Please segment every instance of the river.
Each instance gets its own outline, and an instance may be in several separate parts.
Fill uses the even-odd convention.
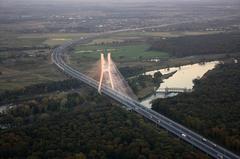
[[[167,79],[163,80],[163,82],[158,89],[173,88],[181,88],[192,89],[194,85],[193,82],[194,79],[200,78],[208,71],[213,69],[218,63],[219,65],[219,61],[213,61],[211,62],[205,62],[204,64],[200,64],[200,63],[190,65],[186,65],[179,67],[174,67],[163,69],[151,71],[144,73],[147,75],[154,75],[155,72],[159,71],[163,74],[166,74],[175,71],[177,71],[173,76]],[[151,108],[151,101],[158,98],[162,98],[171,97],[177,95],[177,93],[171,93],[167,95],[166,95],[163,93],[158,93],[155,95],[153,95],[141,101],[142,104],[149,108]]]

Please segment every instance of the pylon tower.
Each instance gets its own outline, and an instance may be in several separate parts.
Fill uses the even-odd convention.
[[[105,61],[104,54],[105,53],[101,53],[101,66],[100,68],[101,70],[99,83],[98,92],[101,93],[101,90],[103,81],[104,75],[108,74],[109,79],[111,86],[112,89],[114,89],[113,79],[112,76],[112,72],[111,68],[112,66],[111,53],[108,53],[107,57],[107,61]],[[107,79],[106,77],[105,79]]]

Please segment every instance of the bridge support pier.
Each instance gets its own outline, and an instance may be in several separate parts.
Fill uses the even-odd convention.
[[[105,72],[107,72],[109,77],[110,85],[111,83],[111,88],[114,89],[114,86],[113,81],[111,68],[112,64],[111,57],[111,53],[108,53],[107,58],[107,63],[105,60],[104,55],[105,54],[101,53],[101,63],[100,61],[101,65],[100,68],[101,70],[99,83],[98,90],[98,91],[101,95],[101,89],[104,76]]]

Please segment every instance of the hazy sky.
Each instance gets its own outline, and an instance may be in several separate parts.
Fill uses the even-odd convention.
[[[224,1],[228,2],[226,1],[239,1],[237,0],[119,0],[121,1],[117,0],[0,0],[1,3],[18,2],[36,2],[40,3],[47,2],[58,2],[56,1],[61,2],[104,2],[102,1],[107,2],[131,2],[129,3],[134,2],[150,2],[148,1],[156,2],[160,1],[165,2],[169,2],[169,1],[173,2],[176,1],[174,2],[189,1],[194,1],[192,2],[196,1],[200,2],[201,1],[218,2]]]
[[[60,4],[65,3],[69,4],[80,3],[88,4],[86,3],[93,4],[100,4],[105,5],[103,4],[121,3],[141,3],[148,2],[170,3],[174,3],[174,2],[178,3],[185,2],[185,3],[190,2],[195,3],[193,2],[201,3],[205,3],[207,2],[217,4],[222,2],[226,3],[230,3],[234,2],[235,5],[236,3],[236,2],[240,4],[240,0],[0,0],[0,7],[2,4],[2,7],[8,5],[16,5],[22,4],[20,5],[38,4],[55,4],[59,3]]]

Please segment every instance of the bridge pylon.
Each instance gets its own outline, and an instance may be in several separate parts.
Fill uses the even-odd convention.
[[[109,79],[111,86],[112,89],[114,89],[114,86],[112,74],[112,66],[111,53],[108,53],[107,57],[107,61],[105,61],[104,54],[105,53],[101,53],[101,60],[100,65],[101,63],[100,70],[100,77],[98,89],[98,91],[101,95],[101,89],[104,77],[104,74],[105,76],[107,72]]]

